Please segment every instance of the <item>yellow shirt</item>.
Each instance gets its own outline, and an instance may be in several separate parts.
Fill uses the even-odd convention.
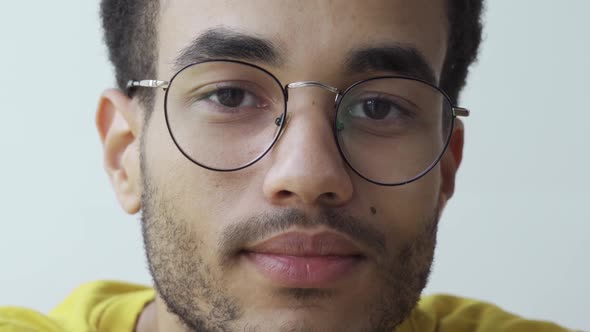
[[[62,303],[46,316],[37,312],[22,308],[0,307],[0,332],[133,332],[136,321],[146,304],[154,300],[155,294],[154,290],[145,286],[109,281],[100,281],[83,285],[76,290]],[[569,331],[552,323],[526,320],[504,311],[493,305],[473,300],[447,295],[435,295],[423,298],[408,320],[406,320],[395,332],[534,332],[556,332]]]

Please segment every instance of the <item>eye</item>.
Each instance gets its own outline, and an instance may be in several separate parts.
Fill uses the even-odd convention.
[[[230,108],[247,107],[260,107],[259,102],[257,97],[253,94],[243,89],[239,88],[227,87],[229,88],[221,88],[208,93],[205,99],[218,104],[222,106]]]
[[[362,103],[362,111],[368,118],[377,120],[381,120],[388,116],[392,110],[392,105],[389,101],[374,99],[372,100],[367,100]]]
[[[394,121],[399,120],[404,117],[408,117],[411,113],[396,102],[383,98],[368,98],[357,101],[357,102],[350,105],[348,112],[352,117],[362,119],[380,121]]]

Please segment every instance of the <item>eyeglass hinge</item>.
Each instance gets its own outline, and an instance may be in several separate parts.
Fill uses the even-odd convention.
[[[131,80],[127,82],[127,89],[134,87],[138,87],[159,88],[167,88],[169,84],[170,83],[166,81],[154,80],[143,80],[139,81]]]
[[[467,117],[470,115],[470,111],[467,109],[459,107],[453,107],[453,115],[457,117]]]

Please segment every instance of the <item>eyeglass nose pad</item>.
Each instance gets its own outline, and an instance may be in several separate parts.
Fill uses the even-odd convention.
[[[285,121],[285,116],[283,113],[282,115],[276,118],[274,122],[277,127],[281,127],[282,126],[284,121]],[[336,131],[338,132],[342,132],[340,131],[344,130],[345,126],[343,122],[339,120],[336,120]],[[287,120],[289,119],[287,116]]]
[[[339,120],[336,120],[336,132],[338,133],[342,131],[343,129],[344,131],[345,126],[343,122]]]
[[[276,118],[274,122],[280,131],[278,135],[280,136],[278,138],[277,136],[277,141],[280,140],[280,139],[286,130],[288,122],[290,118],[290,116],[287,112],[287,114],[281,114],[280,116]],[[282,130],[281,128],[282,126]]]
[[[284,119],[284,114],[282,114],[282,115],[275,119],[275,124],[279,127],[281,127],[283,123]]]

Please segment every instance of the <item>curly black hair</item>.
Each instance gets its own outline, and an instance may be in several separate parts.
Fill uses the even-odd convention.
[[[157,33],[156,29],[160,6],[160,0],[101,0],[100,8],[105,42],[108,48],[110,59],[115,68],[117,85],[124,90],[128,80],[146,77],[155,77],[156,73],[157,47]],[[461,90],[465,85],[470,65],[476,60],[482,37],[482,16],[484,0],[447,0],[447,13],[450,29],[447,52],[441,76],[440,88],[448,94],[454,104],[458,103]],[[140,89],[137,94],[148,110],[153,108],[153,89]]]

